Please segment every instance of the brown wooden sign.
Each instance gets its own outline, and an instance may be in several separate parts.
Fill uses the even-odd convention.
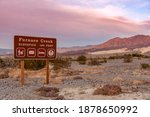
[[[52,59],[56,58],[56,39],[54,38],[48,38],[38,37],[22,36],[14,36],[14,58],[17,59]]]

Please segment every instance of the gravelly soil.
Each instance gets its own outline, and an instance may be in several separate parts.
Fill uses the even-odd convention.
[[[61,75],[57,74],[55,74],[55,76],[54,80],[57,80],[56,81],[61,79],[62,83],[51,83],[48,85],[44,85],[43,80],[44,82],[45,77],[37,78],[30,78],[29,76],[25,80],[25,86],[21,88],[19,84],[19,79],[17,78],[10,78],[0,79],[0,99],[2,100],[6,100],[11,99],[9,100],[22,99],[28,100],[33,99],[49,99],[51,98],[39,96],[36,92],[35,90],[43,86],[58,87],[60,90],[60,94],[64,96],[66,100],[67,99],[150,99],[150,69],[141,69],[140,66],[141,63],[146,63],[150,64],[150,59],[148,58],[146,59],[140,59],[142,60],[135,59],[130,63],[124,63],[122,59],[113,60],[109,60],[108,62],[98,66],[81,65],[77,64],[79,63],[73,62],[71,68],[66,71],[68,72],[62,72]],[[96,87],[100,87],[106,84],[113,84],[118,85],[122,88],[124,93],[116,96],[106,96],[100,95],[96,96],[92,95],[93,92]],[[80,79],[74,80],[73,78],[77,76],[79,76],[83,78],[84,79]],[[70,71],[76,72],[76,74],[73,74],[67,73]]]

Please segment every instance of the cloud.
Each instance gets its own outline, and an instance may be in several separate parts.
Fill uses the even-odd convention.
[[[73,44],[83,43],[101,41],[105,38],[109,38],[111,37],[123,35],[130,35],[139,33],[143,32],[145,33],[147,28],[143,22],[138,22],[134,20],[124,16],[125,12],[122,8],[111,6],[113,5],[108,5],[100,9],[96,8],[95,9],[87,7],[67,5],[66,4],[51,0],[21,0],[23,1],[17,0],[1,0],[0,5],[1,10],[0,11],[0,33],[15,34],[29,35],[38,36],[51,36],[59,38],[62,45],[66,46],[66,43],[70,42],[78,42]]]

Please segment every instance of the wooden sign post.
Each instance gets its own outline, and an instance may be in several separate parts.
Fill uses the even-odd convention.
[[[21,75],[20,84],[22,88],[24,85],[24,60],[22,60],[21,63]]]
[[[49,84],[49,60],[46,60],[46,84]]]
[[[14,36],[14,59],[22,60],[21,61],[21,74],[20,85],[23,86],[24,86],[24,60],[46,60],[46,79],[45,83],[48,84],[49,84],[49,75],[50,77],[49,70],[49,60],[55,59],[56,57],[56,46],[57,46],[56,42],[56,38],[52,38],[38,37],[22,36]]]

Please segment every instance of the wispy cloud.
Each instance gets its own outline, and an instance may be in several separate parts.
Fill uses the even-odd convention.
[[[141,33],[145,34],[150,32],[148,28],[150,22],[146,22],[142,20],[140,21],[133,18],[129,16],[129,12],[126,5],[131,2],[128,0],[106,0],[104,3],[104,0],[95,0],[95,2],[92,2],[92,0],[77,0],[75,2],[68,0],[55,0],[57,1],[49,0],[21,0],[23,1],[17,0],[0,0],[0,6],[1,10],[0,11],[0,36],[4,38],[4,34],[7,34],[7,38],[9,37],[8,34],[12,35],[15,34],[29,35],[38,36],[54,36],[58,38],[60,46],[65,46],[80,45],[84,44],[85,45],[90,43],[92,44],[103,41],[106,39],[116,36],[126,36]],[[116,1],[118,1],[117,6],[111,3]],[[140,16],[138,11],[136,15]],[[0,40],[2,42],[4,42],[1,37]],[[92,6],[89,5],[93,3]],[[125,3],[125,5],[121,3]],[[119,7],[119,3],[121,6]],[[2,46],[1,42],[0,46]]]

